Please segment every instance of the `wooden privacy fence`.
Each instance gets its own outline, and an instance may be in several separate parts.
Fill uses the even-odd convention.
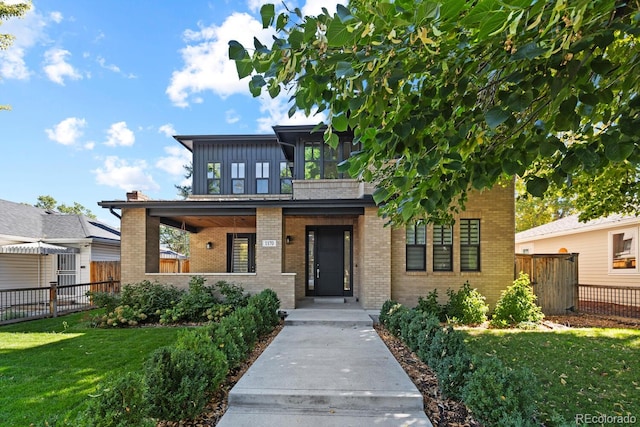
[[[188,259],[164,258],[160,258],[160,273],[186,273],[190,272],[190,267]]]
[[[115,281],[120,281],[121,277],[121,266],[120,261],[92,261],[90,265],[90,282],[94,283],[99,282],[104,282],[112,280]]]
[[[578,253],[560,253],[558,254],[516,254],[515,265],[515,277],[517,278],[521,272],[528,274],[533,287],[534,292],[537,297],[537,303],[546,315],[556,315],[565,314],[569,311],[578,310]]]

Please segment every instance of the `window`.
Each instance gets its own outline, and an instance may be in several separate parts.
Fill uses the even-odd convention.
[[[232,273],[244,273],[255,272],[255,251],[256,233],[235,234],[227,234],[227,272]]]
[[[280,193],[285,194],[290,194],[293,192],[292,187],[292,176],[293,164],[289,162],[280,162],[280,174],[279,172],[280,180]]]
[[[433,230],[433,271],[453,271],[453,231],[452,226],[434,225]]]
[[[221,163],[217,162],[212,163],[207,163],[207,190],[208,194],[221,194]]]
[[[231,172],[232,194],[245,194],[245,163],[231,163]]]
[[[306,141],[304,148],[304,158],[305,162],[304,166],[305,172],[305,179],[321,179],[321,155],[322,151],[321,148],[324,142],[318,141]]]
[[[460,267],[461,271],[480,271],[480,219],[460,219]]]
[[[618,230],[609,232],[609,258],[610,272],[617,273],[621,273],[638,272],[637,256],[638,250],[638,231],[635,227],[630,229]]]
[[[426,271],[426,225],[422,223],[418,223],[416,224],[408,225],[406,229],[406,271]]]
[[[269,192],[269,162],[256,162],[256,194],[264,194]]]

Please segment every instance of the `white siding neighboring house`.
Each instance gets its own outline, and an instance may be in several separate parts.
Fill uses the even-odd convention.
[[[580,222],[577,214],[515,234],[516,253],[543,254],[565,252],[579,254],[579,283],[585,285],[624,286],[636,286],[640,288],[640,266],[638,262],[640,251],[640,217],[615,215],[586,222]]]
[[[117,229],[83,215],[55,213],[24,204],[0,200],[0,289],[48,287],[50,281],[57,281],[60,285],[90,282],[92,261],[120,261],[120,234]]]

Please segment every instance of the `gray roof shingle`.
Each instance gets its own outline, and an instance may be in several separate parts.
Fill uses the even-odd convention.
[[[595,228],[607,225],[615,226],[619,222],[636,218],[640,221],[640,217],[631,216],[627,215],[613,214],[607,217],[599,218],[585,222],[580,222],[578,213],[537,227],[517,233],[515,237],[516,242],[539,238],[543,236],[549,236],[562,233],[587,231]]]

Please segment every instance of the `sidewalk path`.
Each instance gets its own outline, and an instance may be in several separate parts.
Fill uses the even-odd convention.
[[[383,426],[410,426],[433,427],[423,411],[423,397],[376,333],[370,316],[363,309],[319,308],[305,308],[291,311],[285,322],[285,326],[229,393],[229,406],[218,427],[301,426],[352,426],[356,427]]]

